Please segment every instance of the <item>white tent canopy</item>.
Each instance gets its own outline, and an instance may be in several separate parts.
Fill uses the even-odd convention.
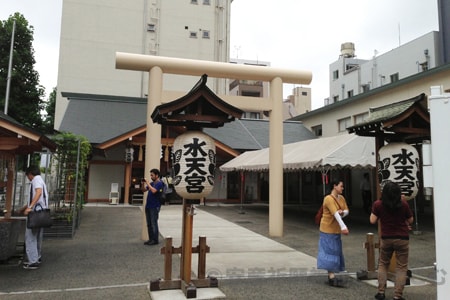
[[[375,141],[373,137],[368,137],[358,136],[354,134],[347,134],[336,136],[309,140],[283,145],[283,167],[284,171],[306,169],[315,169],[347,167],[375,167]],[[269,148],[258,150],[245,152],[221,166],[219,169],[225,172],[238,171],[265,171],[269,169]]]

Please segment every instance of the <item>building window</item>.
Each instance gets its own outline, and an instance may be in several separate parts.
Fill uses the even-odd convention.
[[[202,33],[202,38],[207,39],[211,38],[210,37],[210,31],[206,30],[203,30]]]
[[[196,0],[191,0],[191,4],[198,4],[198,1]]]
[[[260,119],[260,113],[256,112],[244,112],[243,118],[252,119]]]
[[[335,80],[339,78],[339,72],[340,71],[336,70],[332,72],[333,76],[333,80]]]
[[[362,92],[364,93],[369,91],[370,89],[370,84],[363,84],[362,87]]]
[[[307,96],[309,94],[305,91],[302,91],[301,95],[303,96]]]
[[[351,118],[349,117],[346,118],[338,120],[338,128],[339,132],[343,132],[346,131],[347,128],[351,126]]]
[[[241,90],[240,94],[241,96],[256,97],[262,97],[260,91],[251,91]]]
[[[369,115],[369,114],[367,111],[366,113],[360,114],[354,116],[354,122],[355,124],[359,124],[365,122],[367,119]]]
[[[335,96],[333,96],[333,102],[331,103],[335,103],[339,101],[339,96],[337,95]]]
[[[391,83],[395,82],[399,80],[399,75],[400,74],[396,73],[391,75],[390,76]]]
[[[316,135],[314,136],[322,136],[322,125],[316,125],[318,126],[314,126],[311,128],[312,132]]]
[[[358,65],[356,64],[347,64],[346,67],[346,71],[350,71],[354,70],[358,68]]]
[[[197,38],[197,32],[195,32],[191,31],[189,37],[192,38]]]
[[[156,31],[155,30],[155,24],[147,24],[147,31],[152,32]]]
[[[354,91],[353,90],[349,90],[348,92],[347,90],[347,98],[350,98],[354,96]]]
[[[210,0],[203,0],[203,5],[210,5]]]

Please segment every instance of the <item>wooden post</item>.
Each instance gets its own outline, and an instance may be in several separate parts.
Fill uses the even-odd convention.
[[[198,267],[197,278],[200,279],[205,279],[206,273],[206,253],[209,252],[209,248],[206,243],[206,236],[200,236],[199,239],[198,259]]]
[[[172,245],[173,245],[172,237],[166,237],[165,240],[164,262],[164,280],[169,282],[172,278],[172,259],[173,249]]]
[[[129,198],[130,200],[130,189],[132,184],[131,182],[132,166],[132,162],[130,163],[126,163],[125,166],[125,174],[124,195],[122,195],[122,196],[124,200],[123,204],[128,204],[130,203]]]
[[[367,233],[366,237],[366,241],[364,244],[364,248],[366,249],[367,253],[367,270],[362,270],[358,272],[357,273],[357,278],[360,280],[364,280],[373,279],[377,278],[376,266],[375,265],[375,248],[379,248],[379,243],[374,243],[374,234],[372,233]]]
[[[372,233],[367,233],[366,239],[367,239],[366,245],[367,253],[367,269],[370,273],[370,271],[375,271],[375,251],[374,238],[374,234]]]
[[[182,248],[182,255],[181,257],[182,261],[182,265],[181,278],[185,283],[189,284],[191,281],[191,272],[192,250],[193,223],[193,212],[194,206],[186,204],[186,198],[183,201],[183,219],[184,225],[183,225]]]
[[[5,210],[6,210],[5,219],[9,219],[11,217],[12,213],[13,192],[14,186],[14,171],[12,168],[8,168],[7,175],[6,197]]]

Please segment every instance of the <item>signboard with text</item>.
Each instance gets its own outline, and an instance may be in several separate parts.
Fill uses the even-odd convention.
[[[172,183],[178,195],[186,199],[199,199],[207,196],[212,191],[214,184],[214,174],[216,163],[215,143],[212,138],[200,131],[189,131],[175,138],[173,149],[172,162],[174,174]]]
[[[399,142],[394,142],[382,147],[379,151],[378,171],[379,181],[382,188],[387,181],[395,182],[401,186],[402,194],[406,196],[406,200],[411,200],[417,195],[419,186],[419,178],[418,174],[420,163],[418,152],[414,147],[408,144]]]

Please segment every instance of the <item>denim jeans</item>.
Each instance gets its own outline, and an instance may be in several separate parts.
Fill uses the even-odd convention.
[[[145,211],[147,227],[149,239],[150,241],[159,242],[159,233],[158,222],[160,207],[155,207],[157,208],[146,208]]]
[[[380,293],[384,293],[386,288],[387,273],[393,253],[395,252],[396,262],[396,272],[394,292],[394,297],[398,298],[402,296],[404,287],[406,282],[406,278],[408,265],[409,245],[409,240],[397,239],[382,239],[381,241],[379,262],[378,271],[378,290]]]

